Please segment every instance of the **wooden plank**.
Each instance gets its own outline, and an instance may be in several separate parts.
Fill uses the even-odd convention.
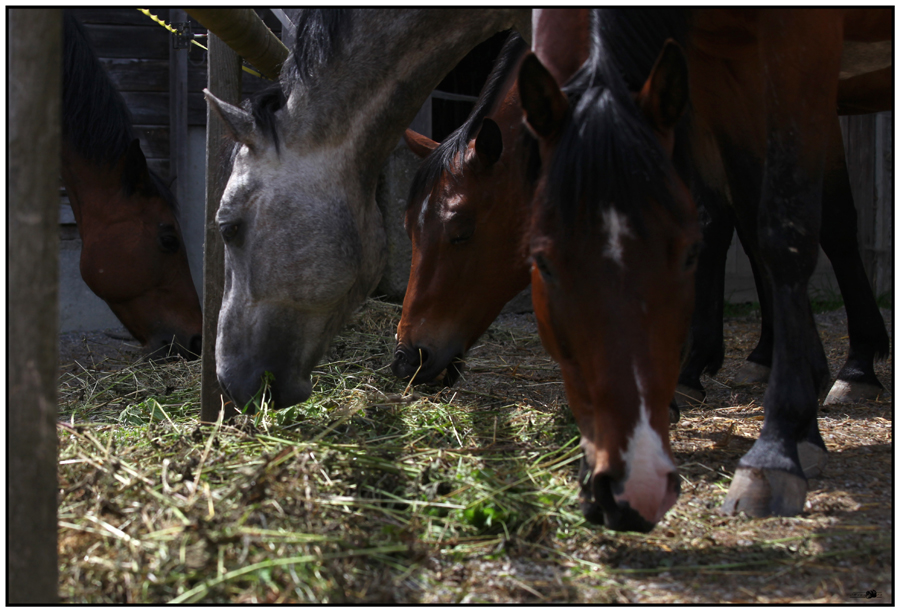
[[[170,43],[169,32],[160,26],[150,27],[102,25],[87,25],[85,28],[98,57],[105,58],[134,58],[167,60]]]
[[[134,128],[138,135],[144,156],[150,158],[169,158],[170,140],[169,134],[170,130],[167,126],[146,126],[136,125]]]
[[[230,144],[224,124],[212,111],[208,109],[206,152],[207,156],[206,173],[207,190],[206,211],[206,227],[204,248],[203,332],[201,382],[201,421],[212,422],[216,420],[223,403],[223,397],[216,375],[215,348],[217,333],[217,322],[224,290],[224,247],[214,218],[230,172],[221,162],[222,153]],[[220,99],[233,104],[240,103],[242,74],[239,56],[215,35],[209,34],[209,90]],[[226,412],[226,417],[236,414],[232,406]]]
[[[169,87],[169,60],[128,58],[104,58],[99,61],[119,92],[167,92]]]
[[[169,92],[121,92],[131,113],[133,124],[161,126],[168,125],[169,109]]]
[[[154,28],[162,28],[135,8],[124,9],[94,8],[79,8],[71,9],[73,13],[80,22],[84,24],[120,25],[144,26]],[[140,7],[149,9],[150,13],[169,23],[169,8]]]
[[[7,604],[57,604],[59,581],[57,542],[57,409],[58,343],[59,192],[56,178],[60,173],[62,54],[62,15],[60,9],[14,9],[7,12],[8,87],[9,103],[7,175],[8,179],[7,251],[8,255],[7,342],[16,352],[7,364],[7,424],[12,435],[7,436],[7,550]]]
[[[187,156],[188,142],[188,109],[187,88],[188,66],[188,48],[176,49],[170,46],[170,70],[169,87],[170,115],[169,119],[170,131],[170,162],[171,176],[174,180],[173,191],[178,202],[187,203],[187,178],[189,173]],[[187,20],[187,14],[181,9],[171,9],[170,16],[173,22],[183,22]]]

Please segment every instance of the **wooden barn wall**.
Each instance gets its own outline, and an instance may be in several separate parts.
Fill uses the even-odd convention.
[[[842,117],[841,123],[854,201],[857,210],[860,251],[869,280],[877,296],[893,291],[893,220],[894,203],[892,146],[893,118],[891,111],[883,113]]]
[[[166,178],[170,178],[170,133],[169,77],[171,33],[134,8],[85,8],[73,10],[74,15],[84,25],[101,63],[123,96],[130,111],[145,154],[151,167]],[[206,51],[191,44],[188,63],[188,125],[206,126],[206,104],[201,90],[206,86],[207,72]],[[255,77],[245,72],[243,78],[243,95],[249,95],[269,85],[270,81]],[[257,11],[274,33],[280,36],[282,24],[266,9]],[[148,7],[149,12],[170,24],[170,9]],[[191,19],[194,33],[206,33],[204,28]],[[205,45],[205,39],[197,39],[200,43]]]

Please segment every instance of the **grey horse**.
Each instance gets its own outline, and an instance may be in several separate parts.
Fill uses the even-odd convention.
[[[494,33],[514,27],[530,37],[530,11],[518,9],[336,9],[302,11],[298,18],[295,48],[283,68],[279,87],[258,98],[250,107],[235,107],[205,92],[209,106],[223,118],[235,140],[231,173],[216,217],[225,245],[225,287],[216,340],[217,377],[222,388],[240,408],[259,390],[263,375],[270,372],[272,403],[276,409],[302,402],[311,394],[310,372],[323,355],[331,339],[380,280],[386,248],[382,218],[374,199],[379,170],[430,92],[470,49]]]

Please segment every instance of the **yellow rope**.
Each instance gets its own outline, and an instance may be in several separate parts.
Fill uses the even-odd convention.
[[[152,20],[166,29],[171,33],[178,34],[178,31],[168,24],[156,16],[150,13],[149,9],[142,9],[138,8],[137,10],[147,16]],[[265,78],[260,73],[245,66],[241,68],[246,72],[256,77]],[[189,41],[204,50],[209,50],[204,46],[193,39]]]

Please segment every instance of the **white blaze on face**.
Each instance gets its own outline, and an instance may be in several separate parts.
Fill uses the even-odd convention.
[[[427,210],[430,202],[430,194],[425,197],[422,203],[418,219],[418,228],[420,232],[423,232],[425,227],[425,222]]]
[[[633,366],[635,381],[640,399],[640,417],[629,441],[627,449],[621,454],[625,467],[624,493],[615,496],[616,502],[626,502],[644,518],[655,524],[675,502],[676,498],[675,492],[669,492],[668,475],[676,469],[665,449],[660,435],[651,427],[649,409],[646,402],[646,391],[636,362]]]
[[[623,238],[632,235],[624,215],[612,208],[610,208],[602,212],[603,221],[607,234],[607,243],[604,248],[603,254],[613,260],[620,266],[624,266],[624,251]]]

